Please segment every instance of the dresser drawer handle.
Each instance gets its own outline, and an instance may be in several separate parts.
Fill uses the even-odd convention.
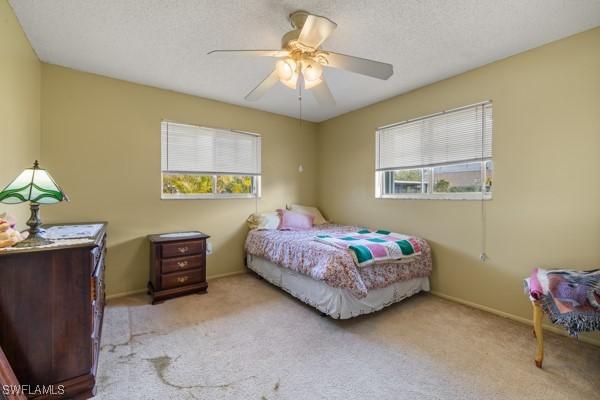
[[[188,261],[187,260],[185,261],[181,261],[177,262],[177,265],[181,268],[183,268],[187,266],[188,265]]]
[[[186,282],[188,280],[188,276],[182,276],[184,277],[179,277],[177,278],[177,282],[182,283]]]
[[[178,247],[178,250],[180,253],[184,253],[188,252],[189,248],[186,246],[184,247]]]

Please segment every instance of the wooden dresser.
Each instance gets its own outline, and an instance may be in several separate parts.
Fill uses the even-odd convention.
[[[192,232],[188,235],[182,237],[176,233],[149,235],[150,247],[150,262],[148,292],[152,297],[152,304],[156,304],[168,299],[193,293],[206,293],[208,286],[206,280],[206,240],[210,237],[200,232]]]
[[[5,400],[24,400],[26,399],[25,395],[21,392],[19,383],[1,347],[0,348],[0,399]]]
[[[64,393],[62,398],[77,399],[87,399],[95,394],[95,379],[98,361],[105,298],[104,289],[104,267],[106,252],[106,223],[97,223],[103,226],[88,242],[44,248],[0,251],[0,344],[20,383],[31,387],[52,385],[52,393]]]

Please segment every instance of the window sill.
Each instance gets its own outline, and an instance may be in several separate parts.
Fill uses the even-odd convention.
[[[375,196],[376,199],[420,200],[462,200],[481,201],[482,199],[486,201],[492,200],[492,194],[487,194],[482,197],[481,193],[454,193],[452,194],[403,194],[385,195]]]
[[[200,195],[202,194],[194,195],[179,195],[171,194],[167,195],[163,194],[161,196],[161,200],[212,200],[235,199],[255,199],[257,196],[253,194],[212,194]],[[258,196],[259,200],[262,196]]]

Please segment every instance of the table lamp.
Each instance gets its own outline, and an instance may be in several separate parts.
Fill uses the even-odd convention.
[[[52,204],[64,201],[69,201],[68,197],[56,183],[47,171],[39,167],[37,159],[32,168],[26,169],[0,192],[0,203],[13,204],[23,203],[29,201],[30,203],[31,216],[27,222],[29,235],[26,239],[16,244],[15,247],[32,247],[50,244],[53,242],[41,236],[42,230],[40,227],[42,224],[39,214],[39,204]]]

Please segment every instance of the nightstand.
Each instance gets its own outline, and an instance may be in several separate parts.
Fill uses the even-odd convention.
[[[148,235],[150,243],[150,262],[149,271],[148,294],[152,296],[152,304],[162,303],[164,300],[194,293],[207,293],[206,270],[206,240],[211,236],[195,231]]]

